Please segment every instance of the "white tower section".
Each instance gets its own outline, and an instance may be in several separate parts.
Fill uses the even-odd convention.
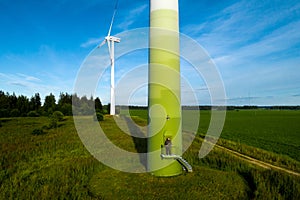
[[[114,71],[114,66],[115,68],[114,61],[115,63],[114,56],[114,44],[115,42],[119,43],[121,39],[113,36],[108,36],[105,38],[108,44],[109,48],[110,57],[111,61],[111,88],[110,94],[111,92],[110,101],[110,115],[115,115],[115,89],[114,82],[115,84]]]

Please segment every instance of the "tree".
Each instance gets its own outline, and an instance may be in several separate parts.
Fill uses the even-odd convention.
[[[74,115],[78,115],[82,114],[80,112],[80,106],[81,102],[80,104],[80,99],[77,95],[76,93],[72,95],[72,107],[73,105],[72,110]]]
[[[26,96],[20,95],[22,96],[18,96],[17,103],[17,108],[19,111],[21,116],[27,116],[27,112],[28,113],[30,108],[28,107],[30,107],[29,104],[29,100]]]
[[[60,111],[66,116],[71,116],[72,114],[72,105],[70,104],[64,104],[61,106],[59,106],[59,111]]]
[[[31,97],[30,102],[30,109],[31,111],[35,110],[33,111],[38,111],[41,107],[41,99],[39,93],[35,93],[35,95]]]
[[[55,104],[56,102],[55,97],[51,92],[50,95],[46,96],[45,98],[44,107],[43,105],[44,111],[48,112],[48,114],[52,114],[52,113],[55,109],[56,108],[56,104]]]
[[[110,105],[112,104],[108,103],[106,107],[107,113],[110,114]]]
[[[93,114],[94,110],[93,105],[94,107],[94,103],[93,98],[92,96],[89,100],[86,96],[82,96],[80,100],[80,107],[79,109],[81,114],[84,115],[88,115]]]
[[[97,97],[95,100],[95,106],[96,112],[100,112],[103,113],[103,107],[101,102],[99,98]]]
[[[0,109],[7,110],[9,109],[9,100],[8,96],[9,94],[6,95],[3,91],[0,91]]]
[[[65,93],[60,93],[59,100],[58,99],[58,104],[59,106],[63,106],[65,104],[72,104],[72,95],[67,94],[69,93],[63,94]]]
[[[67,94],[69,93],[63,94],[65,93],[60,93],[60,96],[58,102],[58,110],[62,112],[64,115],[68,116],[72,115],[72,95]]]
[[[14,92],[12,95],[8,96],[10,110],[16,109],[17,107],[17,101],[18,99],[16,95],[15,94]]]

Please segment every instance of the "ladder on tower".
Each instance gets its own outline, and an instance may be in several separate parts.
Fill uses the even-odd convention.
[[[193,173],[192,167],[187,161],[180,156],[178,155],[173,155],[175,154],[169,155],[161,154],[161,158],[164,159],[174,159],[178,161],[183,167],[186,171],[191,173],[192,171]]]

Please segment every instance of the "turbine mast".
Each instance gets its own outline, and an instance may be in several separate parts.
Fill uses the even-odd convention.
[[[115,90],[114,81],[115,83],[114,72],[115,63],[114,56],[114,44],[115,42],[119,43],[121,39],[113,36],[107,36],[106,38],[108,45],[110,55],[111,63],[111,89],[110,94],[111,92],[110,103],[110,115],[115,115]]]
[[[115,81],[114,74],[114,41],[112,41],[111,46],[111,96],[110,113],[111,115],[115,115],[115,92],[114,79]]]
[[[110,78],[110,115],[114,115],[116,114],[115,95],[115,42],[119,43],[121,40],[122,39],[113,36],[109,36],[109,34],[105,39],[107,42],[110,58],[111,65]]]
[[[181,110],[180,83],[180,68],[179,45],[179,33],[178,10],[178,0],[150,0],[150,35],[149,42],[150,46],[149,57],[149,89],[148,106],[149,112],[148,147],[148,169],[154,176],[175,176],[182,173],[182,167],[176,159],[181,158],[182,150]]]

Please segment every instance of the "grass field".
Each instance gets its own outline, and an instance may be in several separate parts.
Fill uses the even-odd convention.
[[[262,169],[241,160],[219,149],[215,149],[204,159],[198,159],[198,152],[202,142],[200,134],[194,141],[191,147],[185,152],[184,156],[193,167],[194,172],[171,178],[159,178],[146,174],[133,174],[120,172],[105,166],[90,155],[82,144],[76,132],[72,118],[68,117],[59,124],[58,128],[48,129],[44,135],[32,135],[33,130],[49,124],[49,118],[39,117],[41,118],[19,118],[1,119],[0,136],[1,151],[0,174],[0,199],[167,199],[247,199],[251,198],[258,199],[300,199],[300,178],[280,172]],[[126,147],[131,151],[137,151],[137,144],[142,145],[137,140],[123,133],[115,124],[111,117],[105,115],[105,121],[99,122],[108,137],[122,148]],[[140,118],[136,118],[140,125],[145,125],[147,120]]]
[[[300,162],[300,111],[288,110],[236,110],[234,111],[227,111],[225,124],[221,134],[221,138],[250,146],[255,147],[278,154],[287,156]],[[208,128],[211,116],[209,111],[200,111],[200,121],[198,133],[205,134]],[[131,115],[135,115],[147,119],[147,110],[131,110]],[[185,114],[189,119],[182,119],[185,121],[190,121],[189,114]]]
[[[246,144],[252,146],[260,148],[280,154],[286,155],[296,160],[300,161],[300,111],[284,110],[280,111],[260,110],[242,110],[238,112],[234,111],[227,112],[227,116],[225,125],[222,134],[222,138]]]

